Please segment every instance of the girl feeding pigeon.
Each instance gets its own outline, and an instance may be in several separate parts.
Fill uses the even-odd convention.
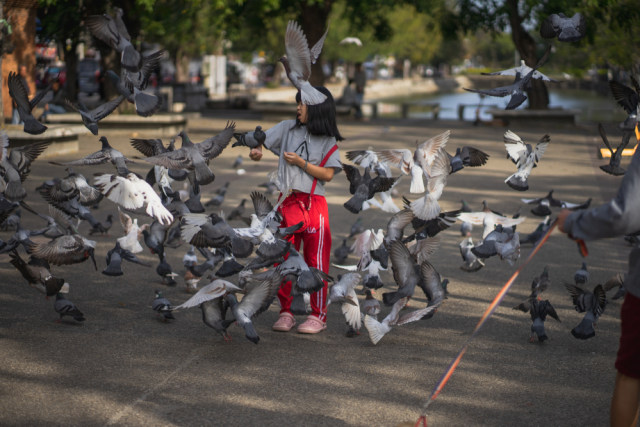
[[[324,184],[332,179],[335,173],[341,170],[340,158],[336,142],[343,140],[336,123],[335,102],[329,90],[324,87],[317,87],[326,97],[325,101],[316,105],[302,104],[300,92],[296,94],[297,108],[297,116],[295,120],[284,120],[260,135],[261,131],[251,132],[241,136],[241,144],[252,147],[250,158],[258,162],[262,157],[262,145],[279,157],[277,178],[282,193],[280,197],[285,197],[279,208],[283,218],[281,226],[290,226],[303,221],[303,227],[289,238],[298,251],[302,243],[305,263],[326,273],[329,269],[331,246],[331,236],[327,203],[324,196],[325,192]],[[327,301],[327,281],[319,291],[312,294],[310,299],[311,313],[303,323],[298,326],[297,331],[301,333],[315,334],[326,329]],[[292,282],[288,281],[282,283],[278,293],[281,309],[279,318],[273,326],[273,330],[287,332],[297,324],[290,309],[293,299],[291,295]]]

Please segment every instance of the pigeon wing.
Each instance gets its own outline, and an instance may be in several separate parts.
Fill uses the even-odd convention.
[[[298,23],[289,20],[285,34],[285,47],[286,53],[291,69],[299,73],[303,80],[308,81],[311,74],[311,60],[310,53],[306,37]]]

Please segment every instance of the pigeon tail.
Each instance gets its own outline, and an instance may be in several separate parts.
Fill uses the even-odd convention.
[[[27,117],[24,121],[24,126],[23,128],[24,132],[34,135],[38,135],[43,133],[47,130],[47,126],[44,125],[34,118],[32,117]]]
[[[392,329],[386,324],[382,323],[378,321],[373,317],[369,315],[365,315],[364,323],[369,333],[369,337],[372,343],[372,344],[376,345],[380,341],[384,335]]]
[[[363,204],[365,201],[357,195],[353,195],[348,201],[344,203],[344,207],[349,211],[355,214],[359,213],[363,208]]]
[[[527,96],[523,93],[517,93],[512,95],[508,104],[505,109],[507,110],[511,110],[516,108],[520,106],[527,98]]]
[[[290,312],[295,315],[305,315],[311,312],[305,301],[304,293],[298,293],[293,296],[292,302],[290,308]]]
[[[430,194],[425,195],[427,196],[422,197],[411,202],[411,208],[416,217],[423,220],[429,220],[435,218],[439,215],[441,210],[437,199]]]
[[[144,117],[148,117],[154,114],[160,108],[161,104],[161,98],[155,95],[142,92],[136,92],[134,98],[135,108],[138,115]]]
[[[247,339],[257,345],[260,339],[254,326],[251,322],[250,322],[243,324],[243,327],[245,331],[245,336]]]
[[[533,321],[531,328],[532,333],[535,333],[538,338],[539,342],[542,342],[548,339],[548,335],[547,337],[544,327],[544,323],[543,320],[539,318],[535,318]]]
[[[576,338],[584,340],[591,338],[595,336],[595,330],[593,324],[594,321],[592,315],[590,319],[587,314],[582,320],[576,327],[571,330],[572,335]]]
[[[301,103],[308,105],[315,105],[322,104],[327,98],[327,96],[312,86],[309,82],[306,82],[301,85],[300,89],[301,97]]]
[[[615,166],[610,165],[612,164],[608,164],[600,166],[600,169],[609,174],[616,176],[620,176],[625,174],[626,173],[625,169],[617,165]]]
[[[198,184],[202,185],[206,185],[214,181],[215,176],[208,166],[203,162],[194,164],[195,174],[196,180]]]
[[[525,191],[529,189],[527,178],[527,176],[520,173],[521,172],[517,172],[509,176],[505,181],[505,183],[515,190],[520,191]]]

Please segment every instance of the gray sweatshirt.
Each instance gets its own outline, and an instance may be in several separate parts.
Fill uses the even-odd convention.
[[[309,193],[311,189],[314,178],[297,166],[291,165],[283,159],[284,152],[296,152],[299,156],[313,165],[319,165],[328,152],[336,143],[335,137],[310,135],[307,130],[306,126],[296,126],[296,120],[286,120],[265,131],[266,136],[264,146],[280,157],[278,168],[278,180],[289,189]],[[341,166],[339,150],[335,150],[323,167],[333,167],[336,174],[341,170]],[[316,195],[325,195],[324,181],[318,180],[314,193]],[[253,131],[246,136],[253,139]]]
[[[582,239],[586,241],[601,238],[621,236],[640,231],[640,149],[636,151],[618,190],[616,197],[606,204],[587,210],[577,211],[567,217],[564,227],[571,237]],[[625,289],[636,297],[640,297],[640,248],[635,247],[629,255],[629,266],[628,275],[625,281]]]

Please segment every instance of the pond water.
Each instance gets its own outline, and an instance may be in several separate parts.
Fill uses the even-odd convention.
[[[550,89],[550,108],[576,109],[580,111],[576,119],[578,123],[605,122],[613,122],[625,120],[626,114],[622,108],[618,106],[612,96],[603,96],[594,91],[573,89],[561,90]],[[477,105],[480,105],[480,120],[489,120],[493,117],[485,111],[492,109],[504,109],[508,103],[509,97],[502,98],[485,96],[481,98],[479,94],[465,91],[456,91],[454,92],[445,92],[411,98],[410,101],[421,101],[440,104],[439,119],[455,120],[459,119],[459,109],[461,105],[466,105],[463,109],[463,120],[475,121]],[[379,107],[381,115],[399,116],[400,112],[400,102],[407,102],[407,98],[400,100],[388,100],[381,103]],[[426,109],[420,110],[420,106],[410,108],[409,117],[414,118],[431,117],[431,113]],[[519,109],[527,108],[528,102],[527,100]]]

